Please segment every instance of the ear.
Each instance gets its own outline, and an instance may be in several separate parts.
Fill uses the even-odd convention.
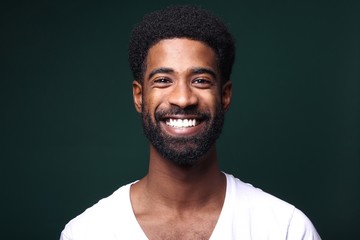
[[[227,111],[229,108],[231,103],[232,91],[232,84],[231,80],[229,80],[223,85],[222,90],[222,103],[224,111]]]
[[[136,80],[134,80],[132,85],[133,93],[133,98],[136,111],[140,113],[142,112],[142,87],[141,83],[140,83]]]

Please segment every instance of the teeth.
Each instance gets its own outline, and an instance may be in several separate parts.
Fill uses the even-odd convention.
[[[166,124],[172,127],[179,128],[181,128],[192,127],[196,125],[196,120],[194,119],[170,119],[166,121]]]

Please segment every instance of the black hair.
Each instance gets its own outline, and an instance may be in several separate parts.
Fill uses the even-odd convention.
[[[203,42],[213,49],[217,57],[217,61],[221,74],[221,79],[224,82],[230,79],[231,72],[235,57],[235,44],[233,38],[222,21],[208,11],[198,7],[192,6],[185,5],[181,6],[172,6],[156,11],[144,16],[141,22],[135,26],[132,32],[129,45],[129,61],[134,79],[142,82],[146,68],[145,62],[149,49],[154,45],[163,39],[182,38],[186,38]]]

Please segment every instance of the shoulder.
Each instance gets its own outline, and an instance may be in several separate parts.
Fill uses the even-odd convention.
[[[320,239],[314,227],[309,219],[299,210],[291,204],[286,202],[247,183],[245,183],[231,175],[226,174],[228,186],[229,190],[228,189],[229,198],[228,202],[232,209],[233,219],[236,219],[239,223],[247,225],[254,236],[264,233],[271,234],[266,236],[258,236],[261,237],[269,238],[269,236],[276,236],[280,239]],[[311,238],[299,238],[299,236],[314,236]]]
[[[284,213],[291,215],[294,210],[294,206],[274,196],[259,189],[248,183],[245,183],[232,175],[226,174],[227,180],[228,192],[229,196],[232,200],[233,204],[241,202],[241,206],[245,206],[249,209],[259,209],[263,210],[268,209],[268,211],[274,211],[278,213]]]
[[[102,199],[98,202],[70,221],[65,227],[61,234],[61,239],[101,239],[106,233],[113,233],[113,230],[120,224],[124,224],[129,218],[127,217],[131,211],[131,205],[129,196],[130,184],[121,187],[108,197]]]
[[[307,217],[304,213],[297,209],[295,209],[290,223],[288,229],[287,238],[290,239],[299,239],[299,237],[301,237],[300,239],[313,239],[318,240],[316,239],[321,239],[315,228],[312,223]]]

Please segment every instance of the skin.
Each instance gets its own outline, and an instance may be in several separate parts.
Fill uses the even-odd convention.
[[[183,167],[163,158],[150,143],[150,153],[149,172],[144,178],[131,186],[130,195],[134,213],[140,226],[149,239],[209,239],[219,217],[224,201],[226,189],[226,178],[219,170],[215,145],[192,166]],[[140,114],[143,110],[149,112],[151,118],[155,123],[154,112],[159,109],[165,110],[172,106],[177,106],[184,109],[194,107],[209,111],[213,117],[220,106],[226,111],[229,107],[231,102],[232,86],[231,81],[221,84],[220,73],[216,60],[216,56],[213,50],[202,42],[181,38],[161,40],[149,49],[146,61],[146,70],[144,74],[143,84],[135,80],[133,84],[133,93],[135,108]],[[176,128],[166,125],[164,120],[161,124],[161,130],[166,134],[183,137],[195,135],[204,130],[204,122],[194,127],[184,128]],[[171,118],[186,118],[178,115]],[[206,71],[194,71],[197,69],[206,69]]]

